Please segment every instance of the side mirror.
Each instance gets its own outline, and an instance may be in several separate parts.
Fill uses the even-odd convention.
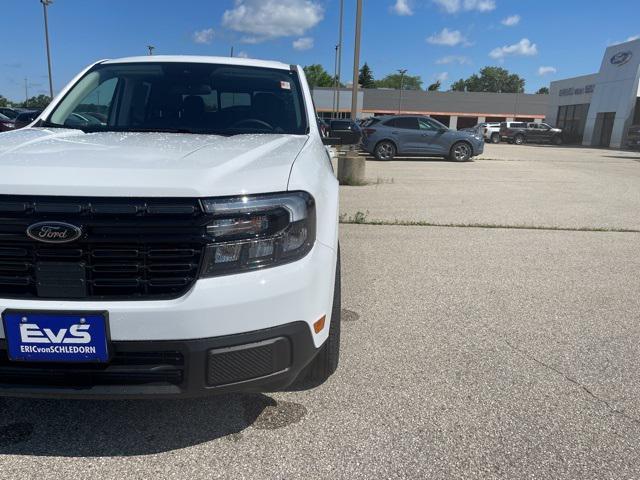
[[[438,133],[442,134],[448,131],[447,130],[446,128],[439,128],[438,131]]]

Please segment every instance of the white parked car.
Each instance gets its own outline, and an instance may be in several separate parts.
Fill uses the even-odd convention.
[[[338,366],[340,332],[340,261],[338,241],[338,184],[316,122],[310,91],[301,67],[281,63],[233,58],[154,56],[101,61],[81,72],[27,129],[0,134],[0,296],[4,308],[0,360],[0,395],[82,397],[174,397],[233,391],[273,391],[304,377],[316,384],[326,380]]]

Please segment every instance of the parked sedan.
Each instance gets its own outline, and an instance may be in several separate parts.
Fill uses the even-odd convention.
[[[3,115],[11,120],[15,120],[15,119],[21,111],[10,107],[0,107],[0,114]]]
[[[42,112],[41,110],[36,110],[34,111],[29,111],[23,112],[18,115],[15,120],[15,128],[17,129],[22,128],[32,123]]]
[[[329,137],[334,138],[339,138],[343,144],[351,145],[360,143],[362,132],[361,128],[354,122],[350,120],[331,120],[329,123]]]
[[[0,132],[10,131],[15,129],[15,125],[14,121],[10,118],[1,113],[0,114]]]
[[[363,149],[380,160],[391,160],[396,156],[441,156],[453,161],[467,161],[483,152],[484,146],[484,139],[481,133],[451,130],[439,122],[427,116],[391,116],[382,118],[375,125],[364,128]]]

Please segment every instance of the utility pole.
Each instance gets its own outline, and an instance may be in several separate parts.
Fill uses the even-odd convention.
[[[352,93],[351,116],[351,120],[355,122],[357,115],[358,89],[359,71],[360,49],[361,32],[362,12],[362,0],[357,0],[356,21],[354,53],[353,78]]]
[[[400,114],[402,109],[402,100],[404,84],[404,76],[407,72],[407,69],[402,69],[398,70],[398,74],[399,73],[401,77],[400,82],[399,102],[398,109],[398,114]]]
[[[334,72],[334,88],[333,97],[332,110],[333,110],[332,114],[332,118],[337,118],[337,100],[339,93],[339,83],[337,71],[338,66],[338,57],[339,45],[336,45],[335,48]]]
[[[152,56],[153,54],[154,49],[155,51],[155,46],[151,45],[147,45],[147,48],[149,52],[149,56]]]
[[[53,90],[52,71],[51,64],[51,60],[49,40],[48,23],[48,14],[47,7],[53,3],[53,0],[40,0],[43,6],[44,17],[45,35],[46,47],[48,67],[48,76],[50,93],[50,97],[52,100],[54,95]]]
[[[339,115],[340,105],[340,95],[341,71],[343,39],[343,28],[344,6],[344,0],[340,0],[339,28],[339,36],[337,50],[337,57],[336,90],[336,107],[335,105],[336,117],[340,116]]]
[[[230,57],[234,57],[234,46],[231,46],[230,53]]]
[[[25,108],[29,107],[28,106],[28,98],[29,100],[28,91],[28,78],[25,77],[24,81],[25,89]]]

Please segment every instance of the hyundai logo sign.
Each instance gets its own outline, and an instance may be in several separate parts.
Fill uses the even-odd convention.
[[[66,243],[74,241],[81,237],[82,231],[80,227],[62,222],[49,221],[32,224],[28,227],[26,232],[29,237],[35,240],[47,243]]]
[[[617,66],[621,66],[629,62],[632,56],[633,55],[631,51],[624,51],[618,53],[611,57],[610,62],[612,64]]]

